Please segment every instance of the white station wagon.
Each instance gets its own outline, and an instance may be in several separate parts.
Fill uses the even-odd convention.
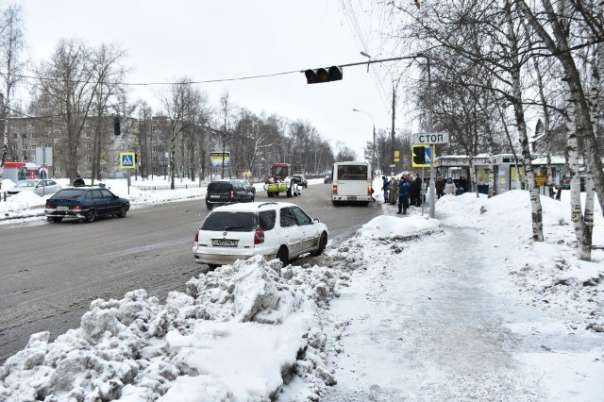
[[[317,219],[313,219],[301,208],[295,204],[276,202],[252,202],[254,203],[237,204],[219,207],[207,215],[194,239],[192,251],[197,262],[215,266],[232,263],[238,259],[245,259],[257,255],[263,255],[268,259],[279,258],[285,266],[289,261],[307,253],[319,256],[326,247],[328,240],[328,228]]]

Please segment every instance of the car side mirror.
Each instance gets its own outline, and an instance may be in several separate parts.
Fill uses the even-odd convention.
[[[313,218],[313,223],[320,223],[320,221],[318,217],[314,217],[316,218]]]

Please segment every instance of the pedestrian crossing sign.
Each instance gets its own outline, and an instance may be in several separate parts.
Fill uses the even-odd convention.
[[[120,168],[125,169],[135,169],[136,167],[136,160],[135,153],[133,152],[122,152],[119,154],[120,162]]]

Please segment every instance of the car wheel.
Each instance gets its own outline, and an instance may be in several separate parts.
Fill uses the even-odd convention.
[[[332,204],[335,208],[336,207],[340,204],[336,201],[334,200],[333,199]]]
[[[54,223],[58,223],[62,222],[62,218],[60,217],[49,217],[46,219],[50,222]]]
[[[86,216],[85,220],[87,223],[91,223],[95,221],[96,219],[96,212],[95,210],[91,210]]]
[[[289,254],[288,250],[286,246],[281,246],[281,247],[278,252],[276,258],[280,260],[282,263],[283,267],[287,266],[289,263]]]
[[[118,213],[117,216],[120,218],[125,218],[127,214],[127,209],[124,207],[122,207]]]
[[[210,269],[215,269],[219,267],[219,265],[217,264],[207,264]]]
[[[322,254],[326,248],[328,240],[328,236],[326,232],[323,232],[320,237],[318,247],[312,254],[314,256],[318,256]]]

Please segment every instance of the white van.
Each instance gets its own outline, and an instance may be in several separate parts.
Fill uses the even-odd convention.
[[[373,193],[370,165],[366,162],[336,162],[333,167],[332,176],[332,202],[334,205],[344,202],[356,202],[368,205],[373,199],[372,195]]]

